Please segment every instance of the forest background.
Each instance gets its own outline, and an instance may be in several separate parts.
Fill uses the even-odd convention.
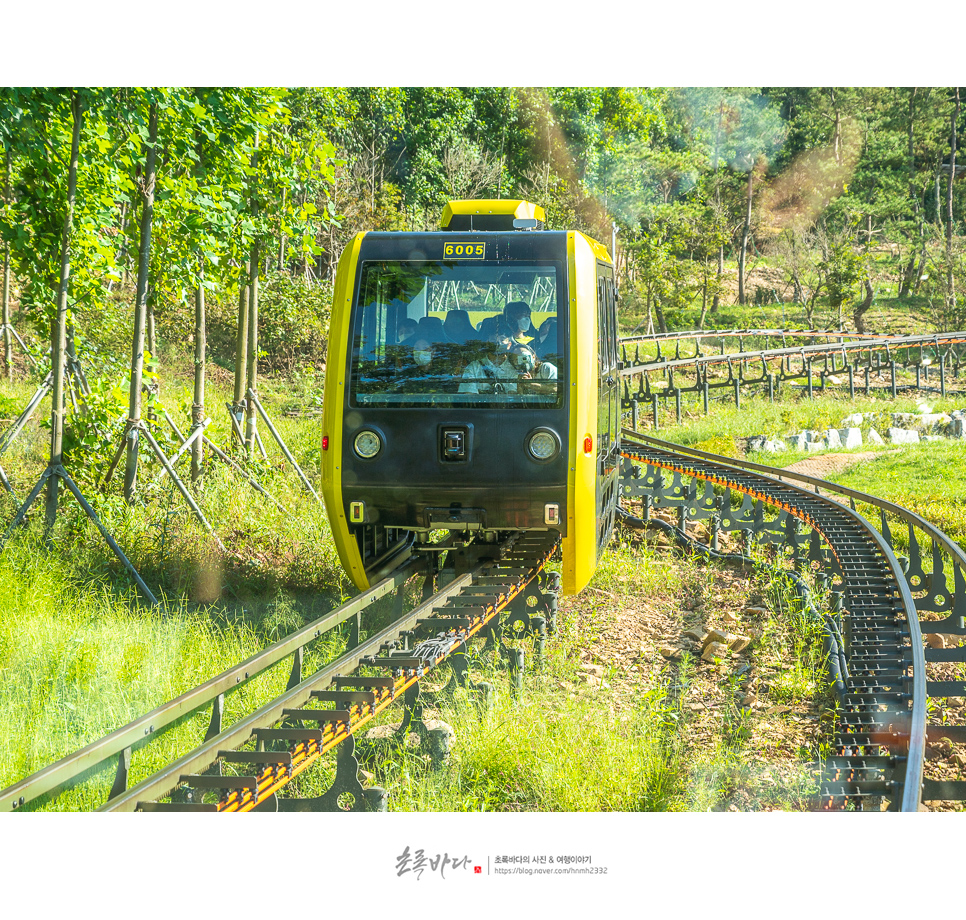
[[[578,228],[616,249],[623,313],[636,319],[639,331],[713,325],[721,303],[781,300],[801,304],[809,325],[863,327],[875,291],[888,280],[937,329],[963,326],[963,273],[961,164],[957,162],[958,87],[567,88],[342,87],[338,88],[124,88],[95,89],[5,89],[0,92],[0,132],[4,159],[0,234],[4,247],[4,310],[19,309],[16,321],[46,338],[57,300],[73,123],[79,113],[78,165],[70,245],[70,309],[81,352],[86,340],[129,342],[131,300],[118,295],[146,258],[144,290],[148,311],[148,351],[157,354],[158,338],[185,345],[198,288],[207,294],[209,357],[227,367],[232,364],[238,290],[251,282],[253,264],[261,283],[259,360],[265,372],[317,364],[324,350],[331,288],[338,254],[357,230],[433,230],[449,198],[523,197],[545,207],[550,228]],[[769,285],[749,282],[749,262],[763,259],[771,271]],[[144,221],[149,154],[155,152],[151,222]],[[89,358],[103,371],[122,351],[103,347]]]

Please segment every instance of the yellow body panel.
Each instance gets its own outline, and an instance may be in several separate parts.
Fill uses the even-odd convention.
[[[545,212],[542,207],[523,200],[503,199],[474,199],[449,201],[444,208],[440,223],[441,228],[447,228],[453,216],[457,214],[512,214],[514,218],[534,218],[545,223]]]
[[[598,378],[597,281],[596,262],[600,246],[579,232],[568,233],[568,263],[570,303],[570,457],[568,479],[568,503],[567,535],[563,541],[563,571],[562,586],[565,594],[576,594],[586,586],[593,574],[596,564],[597,505],[596,499]],[[589,454],[584,452],[584,438],[593,437],[593,448]]]
[[[369,586],[356,539],[349,530],[342,501],[341,467],[344,399],[352,301],[360,247],[365,233],[359,233],[345,249],[338,263],[329,336],[323,403],[323,434],[329,436],[328,449],[322,456],[322,492],[334,539],[340,556],[351,580],[359,590],[366,590]]]

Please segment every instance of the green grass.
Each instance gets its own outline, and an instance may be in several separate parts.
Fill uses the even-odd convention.
[[[76,584],[66,573],[59,557],[28,539],[7,547],[0,562],[0,787],[8,785],[130,721],[258,650],[260,639],[250,627],[220,631],[203,615],[192,614],[180,606],[151,611],[137,606],[131,597],[122,599],[103,587]]]
[[[0,557],[0,789],[141,716],[152,709],[229,668],[305,624],[310,614],[282,592],[255,610],[200,608],[177,598],[151,610],[137,604],[132,592],[122,598],[113,588],[71,578],[59,556],[31,537],[11,543]],[[202,740],[210,717],[210,706],[174,726],[134,753],[131,786]],[[226,696],[225,725],[284,691],[291,665],[284,661]],[[55,803],[42,799],[28,807],[87,810],[103,803],[113,777],[112,761],[101,772],[72,789]],[[309,671],[341,653],[345,639],[337,631],[308,649],[304,667]]]
[[[882,454],[873,464],[861,464],[829,477],[834,482],[887,500],[907,508],[925,518],[966,549],[966,441],[949,440],[904,446],[901,450]],[[895,537],[905,540],[904,527],[898,526],[892,531]]]
[[[831,392],[809,400],[805,397],[778,399],[773,403],[765,396],[742,393],[740,409],[727,400],[712,403],[710,414],[705,416],[700,398],[687,393],[682,401],[682,423],[676,422],[673,402],[665,402],[660,408],[660,428],[653,432],[651,407],[640,406],[641,432],[687,446],[737,456],[738,440],[754,435],[780,438],[805,430],[819,430],[842,427],[843,418],[854,413],[877,413],[881,418],[876,430],[883,436],[892,412],[916,412],[922,398],[858,395],[851,400],[846,392]],[[789,449],[778,454],[761,454],[757,459],[766,464],[785,465],[812,454]],[[935,412],[949,411],[966,403],[963,397],[950,396],[947,400],[928,398],[929,407]],[[855,451],[877,450],[867,442],[870,423],[866,421],[861,425],[864,444]],[[625,411],[624,423],[630,428],[630,413]],[[832,448],[836,452],[842,452],[843,448]]]

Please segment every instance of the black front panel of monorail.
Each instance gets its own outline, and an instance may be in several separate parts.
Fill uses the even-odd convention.
[[[504,530],[547,526],[548,506],[557,505],[563,530],[569,453],[567,233],[515,233],[368,234],[362,244],[356,278],[347,373],[342,481],[346,509],[354,501],[366,503],[366,523],[380,526]]]

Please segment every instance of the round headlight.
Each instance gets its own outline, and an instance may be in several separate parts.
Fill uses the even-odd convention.
[[[368,430],[363,430],[356,435],[353,444],[354,450],[359,457],[366,460],[374,458],[380,451],[382,446],[382,442],[379,436],[374,431]]]
[[[556,434],[548,429],[539,429],[531,434],[527,442],[527,448],[532,458],[540,462],[546,462],[557,456],[560,448],[560,441]]]

